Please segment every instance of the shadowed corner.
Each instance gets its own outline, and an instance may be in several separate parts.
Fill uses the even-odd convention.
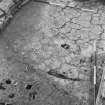
[[[75,0],[73,1],[80,2],[87,2],[92,0]]]
[[[105,5],[105,0],[75,0],[73,1],[80,2],[86,2],[93,3],[93,1],[95,5],[96,4]]]
[[[104,5],[105,5],[105,0],[96,0],[96,2],[101,4]]]
[[[50,2],[50,0],[33,0],[31,1],[38,2],[44,2],[42,3]]]
[[[73,0],[76,2],[80,3],[84,6],[89,8],[89,9],[95,6],[96,6],[97,2],[97,0]]]

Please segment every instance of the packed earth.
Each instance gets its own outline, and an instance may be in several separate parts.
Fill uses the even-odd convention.
[[[104,0],[99,1],[97,0],[0,0],[0,105],[105,105],[105,5]],[[96,84],[94,79],[96,69]]]

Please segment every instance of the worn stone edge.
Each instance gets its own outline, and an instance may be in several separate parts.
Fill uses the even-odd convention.
[[[14,16],[18,10],[21,10],[19,9],[27,3],[31,1],[32,0],[2,0],[0,3],[0,32],[2,32],[2,31],[7,24]]]

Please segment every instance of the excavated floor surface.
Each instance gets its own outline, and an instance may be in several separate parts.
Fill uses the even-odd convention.
[[[99,39],[105,39],[104,34],[105,26],[103,22],[105,18],[104,19],[105,13],[100,8],[90,11],[85,11],[78,8],[73,8],[67,7],[63,8],[59,6],[53,5],[49,5],[45,3],[37,2],[38,3],[32,2],[27,5],[19,12],[18,12],[14,18],[6,28],[0,37],[0,70],[1,74],[0,78],[1,82],[0,87],[0,97],[1,101],[0,102],[11,103],[11,105],[43,105],[93,105],[94,101],[94,92],[93,87],[94,89],[93,80],[93,67],[90,55],[92,54],[92,49],[94,44],[94,40]],[[67,79],[61,79],[54,76],[47,74],[51,70],[57,71],[69,78]],[[5,82],[10,79],[12,83]],[[101,45],[98,51],[102,51]]]

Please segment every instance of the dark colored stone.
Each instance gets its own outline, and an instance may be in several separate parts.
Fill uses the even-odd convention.
[[[5,90],[6,88],[6,86],[5,88],[1,82],[0,85],[0,90]]]
[[[25,88],[28,90],[30,90],[32,88],[32,84],[27,84]]]
[[[105,5],[105,0],[95,0],[95,1],[104,5]]]
[[[102,97],[102,100],[105,101],[105,97]]]
[[[7,96],[10,98],[14,98],[16,96],[14,95],[16,94],[12,93]]]
[[[89,1],[91,0],[73,0],[79,2],[84,2]]]
[[[61,47],[67,50],[68,49],[71,47],[67,44],[61,44]]]
[[[4,102],[0,102],[0,105],[5,105],[5,103]]]
[[[11,80],[10,79],[6,79],[8,80],[5,80],[6,85],[7,84],[11,84]]]
[[[32,91],[34,92],[30,92],[29,95],[29,101],[35,100],[37,93],[36,91]]]
[[[12,104],[5,104],[8,105],[14,105]]]
[[[14,105],[12,103],[8,103],[5,105]]]
[[[47,73],[50,75],[54,76],[58,78],[64,79],[68,79],[68,77],[64,76],[66,75],[61,74],[54,70],[49,70]]]

